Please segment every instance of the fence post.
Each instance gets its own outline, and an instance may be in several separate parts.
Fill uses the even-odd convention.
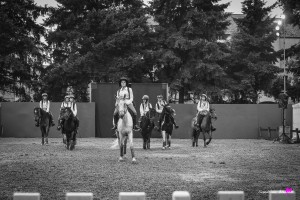
[[[40,200],[40,194],[38,193],[23,193],[17,192],[13,194],[13,200]]]
[[[146,193],[144,192],[120,192],[119,195],[119,200],[145,200],[146,198]]]
[[[218,194],[218,200],[244,200],[244,196],[245,196],[243,191],[219,191]]]
[[[289,192],[281,190],[279,191],[269,191],[269,200],[296,200],[296,195],[294,191]]]
[[[191,200],[191,198],[189,192],[185,191],[177,191],[173,192],[172,196],[172,200]]]
[[[269,126],[268,129],[269,139],[271,139],[271,128]]]

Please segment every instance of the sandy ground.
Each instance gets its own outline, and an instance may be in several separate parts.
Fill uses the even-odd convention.
[[[253,199],[268,200],[267,190],[284,190],[288,187],[296,191],[297,199],[300,199],[300,144],[289,145],[265,140],[214,140],[207,148],[203,148],[201,139],[199,148],[192,148],[190,140],[178,139],[172,140],[172,150],[161,150],[161,139],[152,139],[151,150],[142,150],[142,139],[134,139],[138,164],[133,165],[131,161],[130,150],[127,151],[127,161],[118,163],[119,149],[109,149],[114,139],[86,138],[80,138],[74,151],[67,151],[62,143],[61,139],[50,139],[50,146],[40,146],[41,139],[35,138],[0,138],[0,199],[12,199],[13,192],[40,192],[43,199],[64,199],[66,192],[92,192],[95,199],[118,199],[118,193],[122,191],[145,191],[148,199],[171,199],[172,192],[178,190],[186,190],[190,192],[193,199],[217,199],[217,191],[226,190],[240,190],[245,191],[247,200]]]

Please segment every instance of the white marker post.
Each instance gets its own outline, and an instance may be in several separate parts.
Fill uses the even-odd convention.
[[[13,200],[40,200],[40,194],[38,193],[25,193],[17,192],[13,194]]]
[[[75,193],[66,193],[66,200],[93,200],[93,193],[81,193],[77,192],[79,193],[73,192]]]
[[[218,194],[218,200],[244,200],[244,196],[245,196],[243,191],[219,191]]]
[[[296,200],[296,195],[294,191],[289,191],[289,192],[282,190],[278,190],[280,191],[269,191],[269,200]]]
[[[190,193],[186,191],[176,191],[174,192],[173,192],[172,196],[172,200],[191,200]]]
[[[146,193],[144,192],[120,192],[119,195],[119,200],[145,200],[146,198]]]

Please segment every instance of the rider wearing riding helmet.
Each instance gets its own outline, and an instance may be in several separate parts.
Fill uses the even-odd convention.
[[[71,107],[71,104],[69,95],[66,95],[64,99],[64,100],[61,105],[60,110],[67,107]],[[62,120],[61,116],[59,116],[58,121],[58,125],[57,129],[60,130],[62,126]]]
[[[141,129],[140,128],[137,124],[136,121],[137,117],[137,113],[134,107],[133,102],[133,98],[134,98],[132,89],[129,86],[129,82],[127,78],[125,77],[121,77],[119,81],[119,84],[120,88],[117,92],[117,98],[125,98],[125,102],[128,107],[133,119],[133,130],[137,131]],[[117,125],[119,117],[118,118],[118,113],[117,106],[116,106],[114,112],[113,116],[114,120],[114,125],[112,129],[115,130],[117,129]],[[117,101],[116,100],[116,104],[114,104],[117,105]]]
[[[162,95],[158,95],[157,98],[158,100],[156,104],[156,112],[160,115],[162,113],[163,109],[164,106],[168,104],[167,103],[164,99],[163,101],[163,96]]]
[[[75,118],[76,127],[75,132],[76,135],[78,133],[79,121],[78,117],[77,116],[77,107],[76,103],[74,99],[74,95],[72,93],[70,96],[69,94],[70,102],[70,107],[72,111]]]
[[[200,125],[205,115],[210,112],[210,104],[209,104],[207,95],[203,94],[200,97],[200,99],[197,105],[197,109],[198,113],[197,118],[197,126],[200,127]],[[216,130],[211,124],[211,130],[214,131]]]
[[[50,116],[50,120],[51,126],[54,126],[55,125],[53,119],[53,117],[50,111],[50,100],[49,102],[47,93],[43,93],[42,95],[42,99],[39,104],[40,108],[47,112],[47,114],[48,112]],[[37,128],[39,125],[39,121],[37,121],[36,124]]]
[[[152,107],[151,103],[149,101],[149,97],[148,95],[144,95],[142,98],[142,102],[143,101],[140,106],[140,113],[141,117],[144,116],[145,116],[145,115]]]

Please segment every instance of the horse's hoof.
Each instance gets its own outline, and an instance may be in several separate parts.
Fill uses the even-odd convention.
[[[126,160],[122,157],[120,157],[119,160],[119,162],[122,162]]]
[[[70,150],[72,150],[76,147],[75,146],[73,141],[70,145]]]
[[[134,157],[132,160],[132,164],[136,164],[137,162],[137,161]]]
[[[166,148],[171,149],[171,147],[169,146]]]
[[[162,147],[163,150],[167,149],[165,148],[167,147]]]

